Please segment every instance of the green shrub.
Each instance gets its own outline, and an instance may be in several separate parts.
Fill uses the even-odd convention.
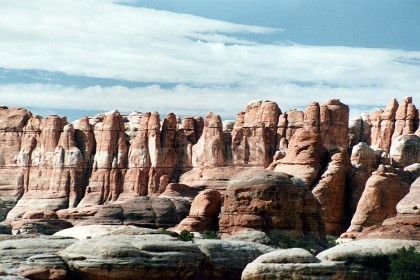
[[[415,252],[415,247],[411,246],[407,249],[404,247],[398,251],[398,254],[390,259],[390,273],[388,279],[393,280],[415,280],[420,279],[420,253]]]
[[[276,247],[285,249],[288,248],[294,248],[299,247],[298,241],[294,238],[284,233],[279,230],[272,230],[268,235],[271,241],[270,244]]]
[[[207,230],[202,233],[204,239],[220,239],[219,234],[217,231],[213,231]]]
[[[193,241],[194,235],[194,234],[189,231],[185,230],[182,230],[179,235],[178,238],[179,240],[187,242],[188,241]]]

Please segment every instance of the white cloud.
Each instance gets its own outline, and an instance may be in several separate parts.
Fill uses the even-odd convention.
[[[110,1],[24,1],[2,0],[0,12],[0,67],[15,69],[36,69],[62,72],[69,75],[107,78],[156,84],[155,86],[129,89],[121,86],[80,88],[41,84],[0,84],[1,104],[29,107],[109,110],[115,108],[125,111],[136,110],[170,112],[185,114],[204,114],[211,110],[226,116],[231,116],[242,110],[248,101],[256,99],[270,99],[279,103],[280,107],[288,109],[306,106],[312,101],[324,102],[327,98],[340,98],[349,105],[385,106],[391,97],[417,96],[420,85],[420,52],[388,49],[374,49],[331,46],[323,47],[292,44],[260,44],[246,40],[240,34],[264,34],[278,31],[269,28],[236,24],[189,15],[118,5]],[[159,88],[158,83],[180,84],[171,88]]]
[[[146,87],[128,88],[120,86],[106,87],[97,86],[84,88],[66,87],[59,85],[33,84],[9,84],[0,86],[0,100],[9,100],[8,105],[15,106],[66,109],[91,110],[108,111],[115,109],[128,113],[135,110],[144,112],[151,111],[159,111],[162,115],[173,112],[182,116],[191,115],[199,115],[204,116],[211,111],[220,115],[225,119],[234,118],[236,114],[244,109],[249,101],[257,99],[267,99],[277,102],[280,108],[284,111],[291,109],[302,109],[312,102],[317,101],[321,104],[326,102],[330,98],[338,98],[351,107],[351,116],[359,115],[366,107],[384,107],[394,96],[400,100],[410,93],[390,89],[386,90],[381,90],[379,95],[377,89],[372,87],[362,88],[333,88],[321,86],[302,87],[292,84],[286,84],[271,86],[251,87],[227,87],[195,88],[184,85],[179,85],[173,88],[162,88],[156,85]],[[368,95],[375,98],[366,98]]]

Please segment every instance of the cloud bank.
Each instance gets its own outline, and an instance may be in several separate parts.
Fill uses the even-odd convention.
[[[243,25],[188,15],[120,5],[111,1],[3,1],[0,13],[0,68],[17,71],[40,70],[52,73],[62,73],[70,77],[86,77],[111,79],[115,82],[111,85],[93,84],[89,86],[79,86],[76,78],[73,85],[48,81],[48,76],[43,82],[35,83],[12,80],[6,75],[0,78],[0,100],[3,105],[63,109],[110,110],[116,108],[122,111],[158,111],[165,113],[172,111],[181,115],[199,114],[204,115],[211,110],[226,117],[232,117],[250,101],[257,99],[269,99],[277,102],[282,109],[302,108],[312,101],[324,102],[328,98],[338,98],[352,106],[354,112],[359,108],[383,107],[393,97],[414,96],[416,103],[420,84],[420,52],[394,49],[374,49],[333,46],[327,47],[307,46],[285,42],[264,44],[250,40],[247,35],[257,34],[261,35],[283,31],[263,27]],[[129,87],[126,82],[140,82],[148,85]]]

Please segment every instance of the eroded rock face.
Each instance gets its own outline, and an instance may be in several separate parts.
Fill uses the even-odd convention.
[[[325,232],[328,234],[337,235],[344,231],[345,206],[346,184],[346,175],[349,165],[349,160],[346,151],[341,151],[339,150],[331,155],[331,159],[328,164],[320,179],[313,189],[312,192],[321,206],[323,218],[325,225]]]
[[[313,130],[307,130],[301,129],[294,134],[290,140],[287,153],[285,157],[278,161],[277,165],[274,167],[274,171],[287,173],[299,178],[305,182],[308,187],[312,186],[323,168],[326,158],[327,152],[322,143],[320,135]]]
[[[89,185],[86,189],[85,196],[78,206],[84,206],[94,204],[101,204],[108,201],[113,201],[117,199],[123,188],[123,180],[127,163],[127,150],[125,129],[120,112],[114,111],[106,115],[102,123],[96,124],[94,132],[97,144],[93,163],[92,174],[89,181]]]
[[[269,279],[300,279],[311,278],[315,275],[320,278],[325,279],[339,279],[339,268],[335,263],[327,261],[322,262],[306,250],[299,248],[293,248],[291,249],[277,250],[260,256],[251,263],[248,264],[242,274],[242,279],[246,280]]]
[[[341,102],[337,99],[332,99],[323,104],[320,108],[320,132],[322,139],[323,145],[328,149],[334,149],[339,147],[347,149],[349,144],[348,128],[349,120],[349,107]]]
[[[230,182],[225,195],[223,209],[221,218],[219,222],[219,231],[223,234],[229,235],[234,232],[244,230],[256,230],[269,231],[273,229],[279,229],[290,232],[293,235],[298,235],[309,234],[319,238],[320,232],[320,227],[319,206],[316,200],[308,189],[304,187],[299,187],[294,184],[287,174],[274,172],[266,170],[252,169],[237,174]]]
[[[396,216],[385,219],[381,226],[364,229],[361,233],[354,236],[360,239],[366,238],[370,239],[375,238],[400,239],[411,240],[420,240],[420,233],[418,229],[420,225],[420,177],[411,185],[409,193],[396,205],[397,214]],[[346,233],[342,235],[348,234]]]
[[[89,240],[81,240],[60,251],[58,254],[66,263],[74,274],[81,278],[92,279],[140,279],[183,279],[190,279],[197,271],[204,256],[196,245],[190,242],[176,241],[171,237],[167,235],[157,235],[134,235],[128,236],[122,235],[104,236]]]
[[[0,108],[0,166],[2,167],[0,170],[1,181],[0,192],[0,196],[5,214],[12,208],[14,204],[23,194],[23,179],[20,184],[16,184],[16,169],[19,165],[16,157],[21,149],[21,139],[24,133],[24,128],[28,120],[32,115],[28,110],[3,107]],[[29,145],[28,149],[33,149],[33,144]],[[29,161],[28,154],[24,160]]]
[[[56,254],[58,251],[63,249],[75,242],[76,240],[69,238],[40,236],[35,238],[23,238],[0,241],[0,270],[2,273],[2,278],[9,279],[66,279],[70,276],[64,263]]]
[[[377,167],[377,159],[375,151],[368,145],[363,142],[361,142],[353,147],[350,160],[352,165],[351,169],[350,184],[352,197],[351,198],[350,206],[350,210],[352,214],[356,211],[357,205],[364,190],[367,181],[371,175],[373,171],[376,171]]]
[[[408,240],[374,239],[370,239],[368,240],[358,240],[341,244],[319,253],[316,257],[323,262],[333,262],[338,266],[338,273],[334,279],[387,279],[388,275],[384,269],[388,264],[391,257],[397,253],[402,247],[408,248],[410,246],[414,246],[416,251],[420,252],[420,241]]]
[[[178,230],[199,231],[212,230],[217,229],[218,225],[218,216],[220,212],[221,208],[221,196],[219,192],[215,190],[207,189],[197,195],[191,205],[190,211],[188,217],[182,220],[176,228]]]
[[[405,167],[415,163],[420,163],[420,137],[413,134],[408,135],[403,135],[396,137],[391,146],[390,150],[390,154],[392,165],[396,167]]]
[[[270,163],[276,147],[276,134],[278,119],[281,112],[276,103],[269,101],[254,101],[249,103],[244,113],[238,115],[232,134],[232,150],[233,164],[238,165],[264,166],[267,167]]]
[[[96,224],[115,225],[132,225],[141,227],[156,228],[166,228],[174,226],[187,216],[190,208],[190,202],[182,198],[175,198],[142,196],[138,197],[127,198],[123,200],[117,200],[116,202],[103,205],[93,205],[71,209],[65,209],[57,211],[57,215],[62,219],[69,221],[74,225],[92,225]]]
[[[409,185],[402,180],[398,175],[381,171],[384,167],[380,167],[378,171],[373,173],[373,174],[368,180],[364,191],[358,204],[356,212],[353,217],[350,228],[349,227],[348,232],[353,232],[351,231],[359,232],[363,230],[363,228],[373,226],[380,226],[385,219],[395,216],[397,214],[396,205],[409,191]]]
[[[204,128],[201,136],[197,143],[192,147],[192,163],[194,167],[213,167],[224,166],[226,162],[226,156],[223,135],[223,125],[220,116],[212,113],[210,113],[205,119],[204,124]]]

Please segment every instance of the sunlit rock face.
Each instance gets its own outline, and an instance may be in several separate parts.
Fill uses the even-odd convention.
[[[13,229],[30,231],[32,223],[35,229],[45,228],[50,231],[74,224],[87,223],[147,225],[151,227],[162,225],[174,226],[187,216],[195,196],[202,190],[208,199],[198,197],[192,211],[206,205],[213,209],[210,214],[194,212],[186,221],[188,228],[208,228],[208,219],[215,219],[220,207],[211,194],[220,194],[221,201],[226,201],[230,185],[238,174],[281,171],[299,191],[305,190],[306,201],[292,209],[307,220],[284,224],[288,231],[302,234],[319,232],[315,224],[330,234],[339,234],[349,227],[359,204],[363,206],[366,188],[372,189],[370,178],[380,175],[374,173],[382,163],[384,174],[394,174],[388,177],[409,185],[415,181],[420,173],[419,111],[408,96],[401,101],[393,99],[385,108],[371,114],[366,113],[349,121],[349,107],[336,98],[323,103],[314,102],[302,111],[294,109],[282,112],[278,104],[267,100],[252,101],[237,115],[236,120],[224,120],[216,113],[209,113],[205,118],[188,116],[182,119],[173,113],[161,115],[157,112],[134,112],[126,115],[115,111],[82,118],[70,124],[65,117],[53,116],[43,118],[23,109],[0,107],[0,216],[7,216],[6,222],[13,225]],[[260,229],[269,229],[283,226],[269,206],[265,211],[274,219],[262,220],[241,214],[244,220],[236,221],[226,217],[221,220],[222,229],[227,233],[254,223]],[[392,205],[399,203],[404,193],[391,192]],[[372,214],[368,221],[388,211],[381,209],[382,213]],[[370,227],[363,222],[361,236]],[[375,225],[384,227],[381,217]],[[375,196],[382,196],[381,191],[376,188]],[[403,215],[393,211],[394,219]],[[230,212],[237,208],[225,205]],[[376,200],[374,208],[382,203]],[[292,193],[293,187],[284,188]],[[269,192],[266,196],[277,195]],[[288,204],[282,200],[278,204]]]
[[[305,234],[309,234],[319,239],[321,219],[319,215],[320,206],[317,201],[308,188],[295,184],[287,174],[265,170],[255,169],[251,169],[246,171],[238,173],[231,180],[225,194],[223,210],[219,224],[220,233],[228,235],[241,230],[256,230],[269,231],[275,229],[280,229],[297,236],[301,236]]]

